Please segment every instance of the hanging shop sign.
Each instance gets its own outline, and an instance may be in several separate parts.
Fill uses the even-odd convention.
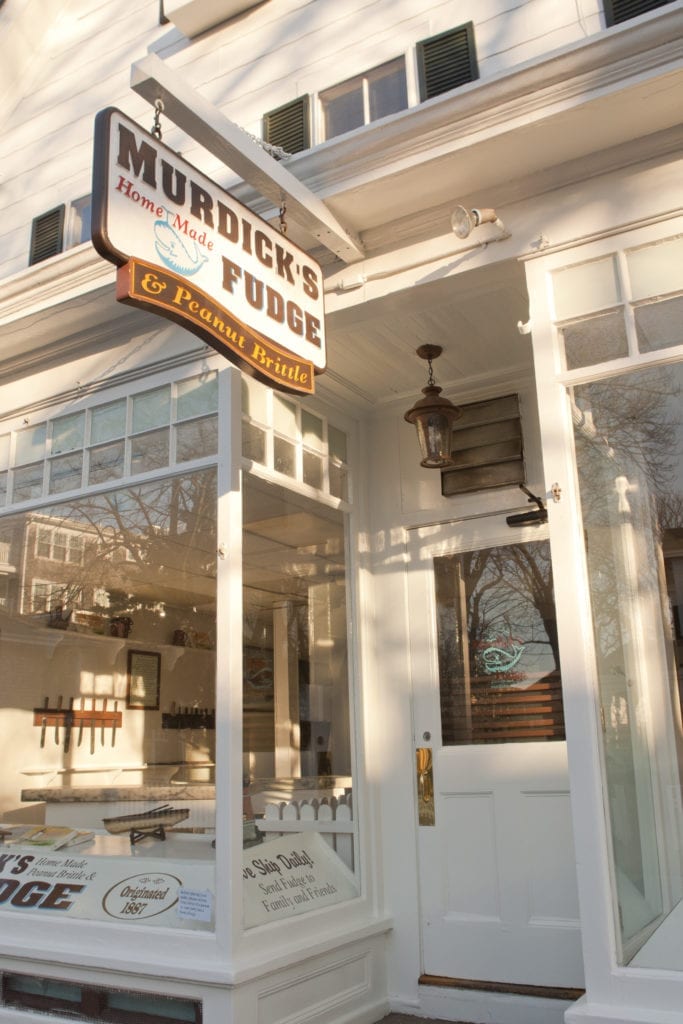
[[[298,393],[313,393],[315,374],[326,369],[322,275],[319,265],[304,251],[125,115],[112,107],[99,112],[95,122],[92,241],[99,254],[117,265],[117,300],[163,315],[194,333],[230,360],[271,386]]]

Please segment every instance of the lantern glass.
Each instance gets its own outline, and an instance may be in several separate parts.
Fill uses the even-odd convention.
[[[452,465],[451,451],[452,429],[452,416],[446,413],[430,411],[418,415],[414,421],[418,436],[418,440],[422,456],[421,465],[426,468],[440,468]]]

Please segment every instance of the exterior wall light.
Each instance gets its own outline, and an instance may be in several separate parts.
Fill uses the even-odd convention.
[[[495,209],[475,209],[468,211],[464,206],[457,206],[451,214],[451,227],[456,236],[461,239],[466,239],[475,228],[485,223],[491,223],[501,228],[505,227],[498,217]]]
[[[422,456],[421,467],[437,469],[452,466],[452,425],[461,415],[461,410],[445,398],[441,397],[441,388],[435,385],[432,366],[432,361],[442,353],[442,346],[424,344],[416,350],[419,357],[428,361],[429,371],[427,384],[422,390],[423,398],[417,400],[413,407],[405,413],[404,419],[415,425]]]

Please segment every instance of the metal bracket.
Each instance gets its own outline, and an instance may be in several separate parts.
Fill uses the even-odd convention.
[[[161,99],[165,116],[210,152],[281,209],[285,196],[288,215],[323,245],[346,263],[356,262],[365,256],[361,241],[342,226],[325,203],[283,166],[271,157],[231,120],[187,83],[181,74],[153,53],[131,65],[131,88],[153,105]]]

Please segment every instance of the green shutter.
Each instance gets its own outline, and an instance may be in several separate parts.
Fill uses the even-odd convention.
[[[310,147],[309,111],[309,97],[306,95],[265,114],[263,119],[264,131],[264,140],[271,145],[282,148],[287,154],[297,153]]]
[[[673,0],[605,0],[605,13],[606,23],[608,27],[631,19],[645,13],[673,2]]]
[[[33,265],[62,252],[63,248],[63,234],[65,211],[65,205],[60,206],[38,217],[33,220],[30,246],[29,265]]]
[[[474,42],[474,34],[472,22],[418,43],[417,49],[421,100],[426,100],[479,78]]]

